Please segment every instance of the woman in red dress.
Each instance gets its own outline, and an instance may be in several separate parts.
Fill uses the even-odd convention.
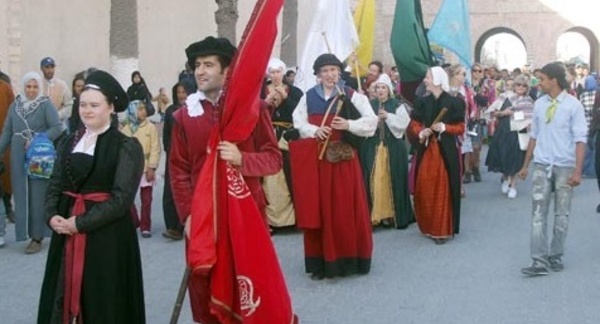
[[[464,133],[465,125],[465,104],[463,100],[449,94],[448,77],[445,71],[439,67],[433,67],[428,70],[424,82],[429,95],[417,98],[408,130],[408,135],[417,152],[416,182],[414,196],[414,205],[417,222],[422,233],[431,238],[438,244],[442,244],[459,232],[460,214],[460,149],[458,143],[458,137]],[[440,113],[445,108],[445,114]]]

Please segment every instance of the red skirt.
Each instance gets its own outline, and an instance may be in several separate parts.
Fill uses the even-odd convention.
[[[303,139],[290,142],[290,156],[294,199],[298,225],[304,232],[305,264],[307,273],[319,274],[329,277],[350,275],[355,273],[364,274],[370,271],[372,248],[372,231],[366,193],[359,161],[356,152],[353,159],[334,163],[318,159],[319,143],[314,139]]]

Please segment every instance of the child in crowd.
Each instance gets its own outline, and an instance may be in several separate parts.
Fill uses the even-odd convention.
[[[151,215],[152,193],[152,188],[155,182],[156,172],[159,162],[161,151],[157,130],[154,124],[147,121],[147,111],[145,105],[142,101],[137,101],[137,104],[130,104],[127,110],[127,122],[121,131],[128,136],[137,138],[143,149],[145,161],[145,171],[142,177],[140,185],[141,213],[139,220],[139,225],[142,237],[146,238],[151,237]],[[138,217],[137,210],[134,205],[132,209],[134,215],[137,221]]]

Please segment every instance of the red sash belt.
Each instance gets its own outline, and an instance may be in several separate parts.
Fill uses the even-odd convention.
[[[82,233],[78,233],[67,237],[65,248],[65,286],[64,299],[63,318],[66,324],[72,320],[81,323],[80,312],[80,299],[85,256],[86,234]],[[85,201],[103,202],[110,198],[110,194],[101,192],[83,194],[66,191],[62,194],[75,198],[75,202],[71,214],[77,217],[82,215],[86,212]]]

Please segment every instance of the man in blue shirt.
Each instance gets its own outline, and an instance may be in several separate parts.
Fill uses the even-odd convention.
[[[560,62],[544,65],[540,74],[540,84],[544,95],[535,102],[529,142],[524,164],[518,175],[522,180],[527,177],[529,164],[533,157],[533,204],[531,234],[531,255],[533,262],[531,266],[522,269],[522,273],[531,276],[548,275],[548,267],[554,271],[561,271],[564,267],[562,261],[565,240],[568,228],[571,200],[574,187],[580,185],[587,135],[587,127],[583,108],[580,102],[566,91],[569,87],[565,77],[565,68]],[[555,216],[552,241],[548,247],[547,229],[549,205],[553,197],[555,206],[554,210]]]

